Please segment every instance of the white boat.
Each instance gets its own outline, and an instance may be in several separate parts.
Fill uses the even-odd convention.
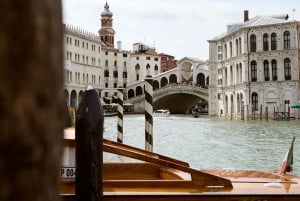
[[[160,110],[155,110],[154,112],[154,116],[159,117],[168,117],[170,115],[170,111],[167,109],[158,109]]]

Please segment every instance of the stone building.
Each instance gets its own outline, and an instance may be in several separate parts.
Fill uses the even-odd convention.
[[[299,87],[299,49],[300,25],[299,21],[289,20],[288,15],[258,16],[249,19],[249,15],[248,11],[244,11],[244,21],[240,23],[228,24],[226,32],[208,41],[209,45],[210,87],[209,85],[209,114],[213,116],[218,116],[234,118],[244,118],[250,115],[258,115],[265,112],[267,106],[269,115],[272,115],[274,111],[279,112],[287,112],[290,105],[299,101],[300,97]],[[291,115],[296,117],[299,115],[297,110],[291,109]]]
[[[117,41],[117,47],[115,47],[115,31],[113,27],[113,14],[109,9],[107,2],[104,6],[104,10],[101,14],[100,27],[98,34],[86,32],[82,29],[68,25],[64,25],[64,43],[65,73],[65,95],[66,103],[72,107],[77,108],[82,94],[88,85],[91,85],[99,91],[99,97],[107,103],[112,103],[117,95],[117,88],[121,87],[125,88],[130,85],[138,81],[143,80],[146,75],[150,74],[154,76],[160,73],[161,69],[160,64],[160,57],[154,48],[141,43],[135,43],[131,51],[122,49],[121,41]]]
[[[161,59],[161,72],[165,72],[177,67],[177,60],[175,60],[174,56],[163,53],[160,53],[159,55]]]

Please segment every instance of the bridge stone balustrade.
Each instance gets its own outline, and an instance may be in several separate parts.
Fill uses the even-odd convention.
[[[192,85],[191,85],[170,84],[166,86],[158,89],[153,92],[153,103],[157,102],[158,100],[169,96],[173,96],[180,95],[184,94],[184,96],[189,96],[187,95],[193,96],[197,99],[203,99],[207,101],[208,99],[208,89]],[[130,99],[128,99],[123,103],[130,103],[134,105],[134,111],[137,112],[143,112],[144,110],[144,100],[145,98],[143,93],[142,95],[134,97]]]

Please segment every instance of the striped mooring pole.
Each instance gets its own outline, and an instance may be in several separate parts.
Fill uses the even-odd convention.
[[[123,110],[124,112],[123,107],[123,88],[118,88],[118,101],[117,99],[118,107],[117,106],[118,114],[118,131],[117,142],[119,143],[123,143]]]
[[[153,151],[153,80],[151,75],[147,75],[145,79],[145,150],[148,151]]]

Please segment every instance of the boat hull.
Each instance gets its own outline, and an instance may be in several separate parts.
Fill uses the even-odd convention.
[[[102,167],[103,173],[103,180],[102,184],[104,196],[103,200],[109,200],[148,201],[152,200],[159,201],[175,201],[179,200],[190,201],[197,200],[214,201],[218,200],[229,201],[257,201],[261,200],[268,201],[272,200],[289,201],[300,200],[300,177],[287,174],[283,175],[271,172],[238,170],[207,170],[205,169],[199,170],[191,168],[188,163],[172,158],[155,153],[146,151],[138,148],[103,139],[103,151],[137,160],[137,162],[104,162]],[[61,178],[61,188],[60,190],[62,198],[67,201],[75,200],[75,174],[70,177]],[[74,159],[74,129],[65,130],[64,142],[65,140],[65,148],[71,159]]]
[[[258,194],[254,195],[252,194],[242,195],[214,194],[210,193],[202,194],[182,194],[178,193],[174,194],[145,194],[141,193],[131,194],[123,194],[108,193],[110,194],[105,193],[102,200],[105,201],[221,201],[219,200],[226,201],[300,201],[300,195],[291,194],[287,195],[272,195]],[[75,201],[75,195],[62,195],[62,200],[67,201]]]

